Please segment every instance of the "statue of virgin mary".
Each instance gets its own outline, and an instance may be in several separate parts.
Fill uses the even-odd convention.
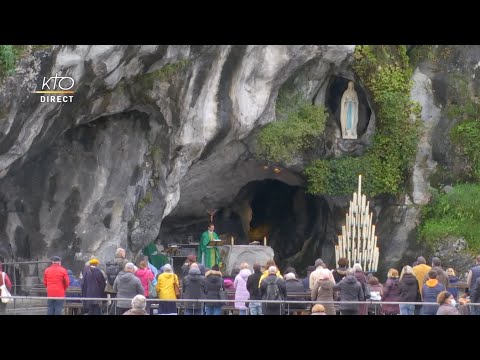
[[[341,117],[342,137],[345,139],[357,139],[358,108],[358,97],[356,92],[354,89],[354,83],[351,81],[349,81],[347,90],[343,94],[341,101]]]

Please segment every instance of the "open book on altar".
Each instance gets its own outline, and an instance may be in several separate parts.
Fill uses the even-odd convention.
[[[220,246],[224,245],[225,241],[220,239],[213,239],[215,240],[211,240],[207,245],[208,246]]]

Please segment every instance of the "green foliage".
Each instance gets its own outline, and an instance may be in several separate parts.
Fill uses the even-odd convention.
[[[480,121],[476,119],[474,120],[468,120],[456,125],[451,131],[451,137],[452,141],[460,152],[467,157],[469,165],[465,170],[475,181],[480,181]]]
[[[138,204],[138,209],[141,210],[150,203],[151,203],[153,199],[153,195],[151,191],[147,191],[145,195],[140,201]]]
[[[449,45],[414,45],[409,54],[410,62],[413,68],[417,67],[421,62],[427,60],[430,68],[434,71],[446,71],[450,62],[451,65],[455,46]]]
[[[412,74],[405,46],[357,46],[355,53],[355,61],[354,68],[363,82],[372,92],[377,109],[377,128],[372,147],[360,158],[347,157],[331,160],[315,161],[305,171],[308,178],[308,191],[313,194],[346,195],[355,191],[358,174],[364,175],[364,191],[372,196],[384,193],[395,194],[399,193],[406,178],[407,173],[413,162],[417,147],[420,110],[419,105],[410,100],[411,79]]]
[[[41,49],[51,48],[54,45],[0,45],[0,79],[6,76],[13,74],[16,66],[19,59],[28,53],[29,49],[35,51]]]
[[[12,45],[0,45],[0,78],[5,76],[10,75],[14,72],[15,68],[18,58],[18,53],[16,48]]]
[[[159,168],[161,161],[162,152],[160,146],[156,144],[150,146],[150,153],[154,164],[154,168],[157,169]]]
[[[275,105],[276,117],[277,120],[286,120],[291,115],[296,113],[301,106],[306,104],[307,102],[305,101],[304,94],[300,92],[297,92],[287,84],[282,86],[278,94]]]
[[[32,51],[33,52],[40,51],[44,51],[51,50],[52,49],[54,45],[32,45],[31,49]]]
[[[432,245],[438,240],[446,236],[464,237],[471,251],[480,252],[480,228],[478,225],[480,221],[480,185],[476,184],[462,184],[454,187],[452,191],[447,194],[443,193],[441,194],[435,193],[431,203],[423,208],[423,214],[422,225],[420,229],[420,237]]]
[[[190,61],[186,59],[174,63],[168,64],[159,69],[146,74],[141,76],[141,81],[143,81],[148,88],[152,88],[155,81],[166,82],[170,81],[179,73],[184,69],[188,68]]]
[[[310,104],[304,100],[302,95],[299,94],[289,97],[280,93],[276,107],[277,115],[277,121],[266,125],[259,133],[257,140],[257,144],[256,151],[259,156],[269,161],[275,162],[279,162],[283,161],[288,162],[292,160],[294,156],[299,155],[301,151],[308,149],[313,145],[314,140],[324,132],[327,113],[324,107],[320,107]]]
[[[455,146],[455,150],[466,158],[467,164],[465,171],[467,175],[477,182],[480,181],[480,105],[470,98],[467,79],[463,76],[456,74],[450,74],[450,93],[453,100],[446,110],[449,117],[458,120],[458,123],[451,129],[450,134],[451,141]]]

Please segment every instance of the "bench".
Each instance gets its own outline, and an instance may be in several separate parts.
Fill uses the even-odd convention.
[[[72,297],[72,300],[66,300],[64,306],[64,311],[65,315],[77,315],[81,314],[81,309],[82,311],[83,306],[82,302],[78,302],[78,300],[74,300],[75,297],[81,296],[81,288],[77,287],[69,287],[66,292],[66,297]],[[47,296],[47,290],[43,284],[38,284],[31,287],[27,292],[27,296]]]
[[[27,292],[27,296],[46,296],[47,294],[47,290],[43,284],[39,284],[32,286]],[[81,291],[82,292],[80,287],[71,287],[67,289],[66,294],[68,298],[70,296],[75,297],[81,295]]]
[[[239,315],[239,309],[235,308],[234,303],[235,293],[235,289],[227,289],[227,298],[226,303],[222,307],[222,315]],[[291,292],[287,294],[287,301],[295,300],[295,298],[304,297],[307,302],[311,300],[311,290],[307,290],[303,292]],[[289,313],[301,313],[302,315],[306,315],[310,314],[311,305],[307,304],[306,309],[298,309],[290,308]],[[178,299],[176,303],[177,310],[177,314],[182,314],[184,309],[182,299]],[[150,315],[153,309],[158,309],[159,305],[159,302],[152,301],[150,307]],[[286,312],[289,306],[285,305],[285,310]]]

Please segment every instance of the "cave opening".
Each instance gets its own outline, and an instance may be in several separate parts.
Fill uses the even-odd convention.
[[[303,273],[305,268],[314,262],[316,257],[321,256],[325,241],[329,236],[329,229],[330,212],[327,202],[321,197],[316,197],[306,193],[303,187],[289,185],[283,182],[272,179],[249,182],[240,192],[236,200],[236,205],[243,223],[243,239],[248,243],[256,240],[262,244],[265,236],[267,244],[274,249],[276,262],[283,271],[287,266],[293,266],[298,273]]]
[[[261,246],[265,237],[268,246],[273,248],[275,261],[283,272],[288,266],[293,266],[302,277],[308,265],[312,265],[319,256],[330,266],[334,266],[334,244],[337,234],[335,228],[334,215],[325,197],[309,195],[302,186],[293,186],[275,179],[263,179],[249,182],[242,187],[232,201],[218,208],[213,219],[216,233],[229,244],[233,236],[235,245],[245,245],[258,240]],[[199,241],[200,235],[206,230],[209,219],[209,215],[206,210],[203,216],[178,217],[172,214],[163,219],[162,224],[160,238],[164,246],[173,243],[183,244]]]

